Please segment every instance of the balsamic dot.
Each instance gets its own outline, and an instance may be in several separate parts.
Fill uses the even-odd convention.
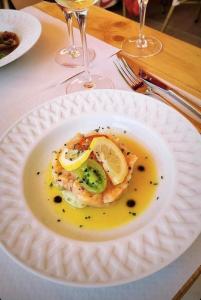
[[[54,197],[54,202],[57,203],[61,203],[62,201],[62,197],[58,195]]]
[[[143,165],[139,165],[137,169],[141,172],[145,171],[145,167]]]
[[[126,205],[129,207],[134,207],[136,204],[135,200],[131,199],[129,199],[128,201],[127,199]]]

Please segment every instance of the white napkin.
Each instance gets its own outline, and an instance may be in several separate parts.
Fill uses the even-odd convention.
[[[35,16],[41,22],[42,28],[42,33],[40,39],[33,48],[24,55],[15,61],[1,68],[0,69],[0,111],[6,115],[6,118],[1,118],[0,123],[0,134],[10,125],[23,114],[42,102],[52,98],[55,93],[53,88],[63,80],[69,78],[83,70],[83,67],[74,68],[70,68],[58,65],[55,61],[55,55],[58,49],[64,48],[67,44],[66,23],[59,20],[46,14],[35,8],[31,7],[28,7],[22,10]],[[109,57],[120,50],[87,34],[88,46],[94,49],[96,53],[96,57],[92,65],[95,69],[97,65],[105,63]],[[76,44],[80,45],[80,37],[79,30],[74,29]],[[48,90],[48,98],[45,96]],[[64,89],[61,93],[65,93]]]

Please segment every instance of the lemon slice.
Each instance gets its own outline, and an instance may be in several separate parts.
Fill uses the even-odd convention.
[[[93,139],[90,145],[90,149],[94,152],[98,161],[102,162],[104,168],[112,182],[115,185],[119,184],[123,182],[128,172],[128,166],[125,158],[123,154],[116,144],[109,139],[104,137],[98,137]]]
[[[88,158],[91,152],[91,150],[82,151],[71,149],[63,148],[62,152],[60,153],[59,160],[60,163],[63,168],[68,171],[72,171],[78,169]]]

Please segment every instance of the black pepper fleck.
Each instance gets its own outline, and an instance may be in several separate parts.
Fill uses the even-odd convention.
[[[80,228],[84,227],[82,226],[84,225],[79,225]]]
[[[159,197],[158,195],[156,199],[157,199],[158,201]]]
[[[65,209],[62,209],[62,212],[65,213]]]
[[[128,132],[125,130],[122,132],[125,134]]]
[[[150,184],[152,184],[152,181],[150,181]]]
[[[41,173],[38,171],[37,174],[38,175]]]
[[[161,180],[162,179],[165,177],[161,176]]]
[[[49,187],[52,187],[53,185],[52,181],[49,185]]]
[[[59,219],[57,219],[57,222],[61,222],[61,220]]]

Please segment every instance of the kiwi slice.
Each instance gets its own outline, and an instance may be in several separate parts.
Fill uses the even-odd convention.
[[[104,170],[102,166],[96,161],[92,159],[89,159],[79,167],[75,172],[81,185],[88,191],[92,193],[102,193],[105,189],[107,185],[107,178]]]

